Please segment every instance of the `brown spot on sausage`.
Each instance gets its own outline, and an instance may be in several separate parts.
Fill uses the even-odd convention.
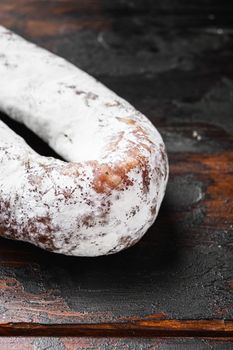
[[[97,165],[95,164],[93,167],[94,178],[93,182],[93,186],[96,192],[99,193],[107,193],[114,189],[121,189],[125,186],[129,186],[133,184],[131,180],[129,178],[127,174],[132,168],[132,167],[131,163],[127,164],[127,162],[122,162],[118,164],[120,165],[112,166],[112,167],[107,164]]]
[[[119,144],[122,140],[124,137],[125,132],[123,131],[119,132],[117,134],[109,144],[107,150],[106,156],[105,156],[106,158],[109,154],[109,153],[113,152],[117,149]]]
[[[120,102],[115,100],[116,101],[110,102],[105,103],[105,106],[108,107],[116,107],[121,105],[121,103]]]
[[[119,121],[129,125],[135,125],[136,123],[136,121],[134,119],[126,117],[117,117],[116,119],[120,120]]]
[[[151,215],[154,217],[156,215],[157,207],[156,206],[157,205],[151,207]]]
[[[89,215],[84,215],[81,219],[81,221],[82,225],[88,227],[86,228],[90,227],[93,227],[95,224],[95,219],[94,215],[88,214]]]

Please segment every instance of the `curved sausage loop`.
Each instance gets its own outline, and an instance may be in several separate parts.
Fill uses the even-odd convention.
[[[159,133],[147,118],[136,110],[128,103],[90,76],[65,60],[27,41],[3,27],[0,27],[0,109],[15,120],[22,123],[48,143],[66,161],[40,156],[26,144],[24,140],[16,134],[0,121],[0,234],[8,238],[26,241],[53,252],[79,256],[94,256],[115,253],[136,243],[153,223],[157,215],[165,190],[168,177],[168,163],[163,141]]]

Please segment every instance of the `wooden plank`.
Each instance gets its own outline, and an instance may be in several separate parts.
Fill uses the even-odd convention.
[[[214,163],[213,175],[209,179],[210,168],[205,166],[213,157],[200,155],[203,162],[197,162],[197,154],[189,155],[189,163],[182,159],[178,164],[178,156],[173,169],[174,178],[169,187],[167,197],[157,222],[140,243],[130,250],[114,256],[91,259],[72,258],[49,254],[26,244],[2,240],[0,250],[0,277],[1,322],[66,322],[107,322],[133,320],[141,317],[162,318],[230,318],[232,314],[231,232],[228,228],[231,224],[231,214],[229,205],[231,197],[228,187],[232,185],[231,177],[223,167],[221,177],[218,170],[222,163],[227,168],[230,161],[226,162],[228,154],[218,156]],[[192,176],[175,174],[177,168],[193,168]],[[183,200],[180,187],[187,192]],[[204,168],[200,176],[198,168]],[[204,189],[209,187],[211,191]]]
[[[147,11],[139,2],[80,1],[52,1],[45,7],[42,1],[12,1],[0,0],[0,22],[42,45],[65,57],[97,77],[147,115],[163,134],[169,152],[170,168],[170,179],[166,196],[157,221],[140,243],[134,247],[115,256],[96,258],[72,258],[48,253],[27,244],[0,239],[0,328],[4,328],[7,323],[41,323],[45,325],[68,324],[80,324],[123,323],[130,324],[135,321],[162,320],[232,319],[233,313],[232,295],[233,285],[232,267],[233,225],[233,154],[232,150],[233,132],[233,89],[232,6],[219,5],[212,8],[209,1],[202,9],[200,2],[192,1],[185,7],[183,1],[172,1],[174,13],[162,3],[151,1]],[[51,152],[46,147],[27,133],[35,148],[42,152]],[[195,16],[190,15],[194,8]],[[17,324],[12,328],[17,330]]]
[[[225,340],[227,339],[209,339],[201,338],[197,339],[191,338],[180,338],[176,339],[170,338],[127,338],[70,338],[66,337],[58,338],[53,337],[51,338],[37,338],[29,337],[25,338],[21,337],[15,338],[0,338],[0,348],[6,350],[43,350],[50,349],[63,350],[80,350],[84,349],[95,350],[114,350],[119,349],[130,350],[134,349],[135,350],[184,350],[188,349],[193,350],[232,350],[233,339]]]
[[[50,324],[52,325],[33,323],[17,323],[13,322],[0,325],[0,336],[66,336],[76,336],[83,337],[87,336],[100,337],[106,336],[119,337],[134,337],[136,336],[147,337],[151,336],[156,337],[218,337],[226,338],[233,337],[233,321],[213,320],[188,320],[184,321],[170,320],[136,320],[133,322],[112,323],[90,324]]]

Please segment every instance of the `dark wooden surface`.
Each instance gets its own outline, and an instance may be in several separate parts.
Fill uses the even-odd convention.
[[[104,339],[99,339],[96,349],[127,348],[173,349],[189,347],[195,349],[231,349],[233,344],[230,340],[204,340],[207,336],[219,337],[233,335],[233,276],[232,272],[233,222],[233,3],[224,1],[152,1],[62,0],[58,1],[0,0],[0,23],[73,62],[100,80],[147,115],[162,133],[167,146],[170,164],[170,178],[166,196],[157,221],[142,240],[135,247],[114,256],[95,258],[73,258],[47,253],[30,245],[1,239],[0,243],[0,334],[15,335],[47,335],[66,336],[67,324],[72,324],[70,335],[80,334],[79,324],[84,331],[81,335],[103,336],[113,326],[110,336],[132,337],[140,329],[140,335],[159,335],[158,328],[163,336],[173,336],[170,340],[130,340],[109,339],[109,347]],[[26,138],[41,154],[50,154],[49,150],[28,132]],[[61,349],[82,349],[86,343],[82,340],[78,348],[72,345],[59,345]],[[33,348],[29,340],[20,339],[18,350],[25,340],[25,349]],[[11,122],[12,127],[24,135],[24,130]],[[95,335],[87,325],[91,323],[95,328]],[[195,340],[184,336],[204,336]],[[6,349],[9,343],[11,338],[4,340]],[[180,323],[175,320],[191,320],[187,323]],[[92,348],[90,338],[87,347]]]
[[[188,350],[232,350],[232,340],[227,340],[219,338],[213,339],[175,338],[143,338],[124,338],[120,339],[102,338],[70,338],[66,337],[60,338],[37,338],[33,337],[27,338],[20,337],[16,338],[0,338],[0,348],[6,350],[57,350],[102,350]]]

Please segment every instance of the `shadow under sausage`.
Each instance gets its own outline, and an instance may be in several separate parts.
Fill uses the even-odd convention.
[[[98,257],[73,257],[47,252],[30,244],[2,239],[2,244],[6,246],[6,249],[12,250],[17,260],[17,254],[22,260],[21,253],[23,251],[29,265],[37,264],[44,284],[49,288],[62,290],[65,285],[69,285],[74,291],[81,288],[91,290],[103,289],[134,288],[152,279],[152,283],[169,279],[169,275],[176,267],[182,254],[179,235],[172,217],[173,214],[169,208],[169,198],[165,197],[158,217],[156,221],[141,240],[134,246],[116,254]],[[30,274],[28,274],[26,283],[30,283]]]
[[[113,255],[92,258],[76,257],[71,257],[47,252],[26,243],[10,241],[2,239],[2,249],[10,250],[10,254],[14,255],[14,260],[19,260],[23,261],[25,256],[27,267],[22,267],[14,269],[16,278],[21,282],[26,290],[30,290],[38,291],[41,281],[45,289],[49,290],[53,289],[60,291],[62,297],[73,300],[74,304],[70,303],[75,307],[76,296],[80,295],[80,291],[84,291],[88,290],[90,296],[97,290],[109,291],[109,293],[118,295],[119,290],[123,292],[129,289],[133,289],[137,290],[139,294],[143,284],[153,288],[156,284],[169,281],[169,276],[176,267],[182,254],[179,235],[176,222],[174,218],[174,211],[171,209],[169,193],[165,196],[165,198],[156,221],[141,240],[135,246]],[[0,119],[18,134],[24,138],[28,144],[40,154],[47,156],[60,157],[32,132],[22,125],[1,114]],[[34,273],[31,272],[31,266],[38,265],[38,281]],[[104,303],[106,297],[100,295],[98,302]]]
[[[57,154],[54,150],[39,137],[33,132],[25,126],[22,124],[8,117],[7,115],[0,112],[0,120],[3,122],[12,130],[18,135],[22,137],[30,147],[36,151],[39,154],[43,156],[49,157],[53,157],[57,159],[64,160],[61,156]]]
[[[173,270],[179,261],[181,254],[179,242],[180,239],[173,220],[171,211],[169,209],[168,198],[165,198],[158,217],[156,221],[141,240],[134,246],[116,254],[93,258],[84,258],[64,257],[57,255],[55,257],[57,266],[61,266],[68,274],[78,276],[74,278],[80,281],[80,277],[87,274],[91,275],[98,274],[100,278],[91,280],[93,284],[107,284],[112,282],[132,287],[141,282],[137,279],[144,279],[150,276],[159,280],[167,277],[167,273],[160,272],[168,272]]]

